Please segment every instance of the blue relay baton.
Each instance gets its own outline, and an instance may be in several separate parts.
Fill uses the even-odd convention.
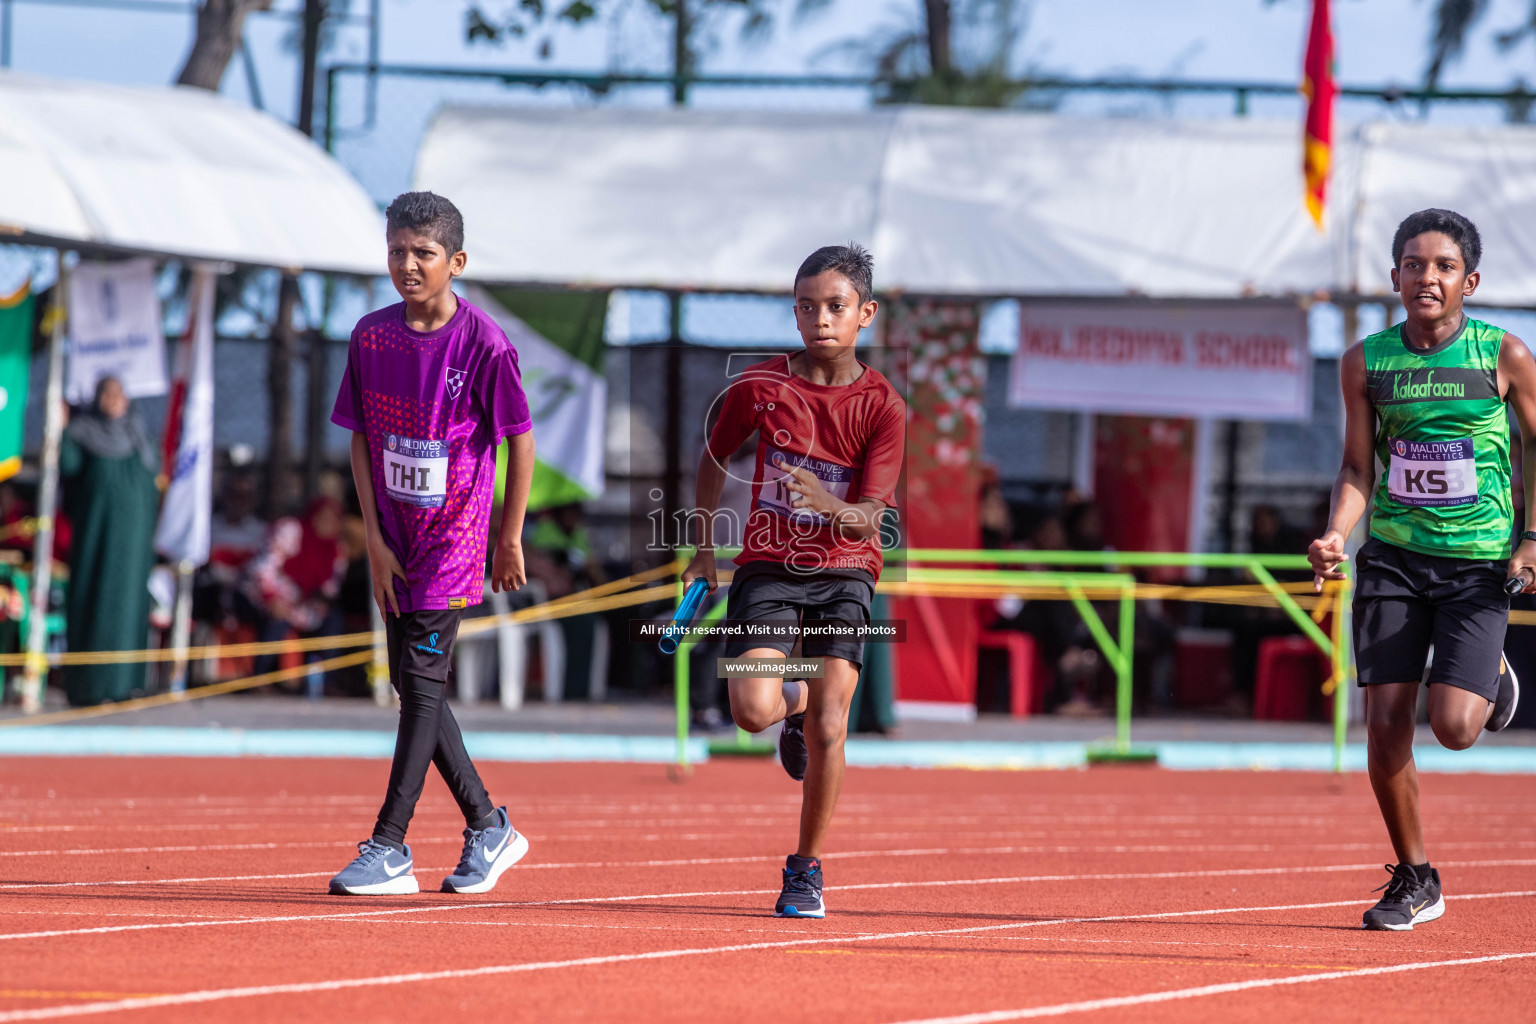
[[[659,646],[661,653],[668,655],[675,653],[681,640],[697,613],[708,590],[708,581],[701,577],[694,580],[689,586],[671,622],[665,627]]]

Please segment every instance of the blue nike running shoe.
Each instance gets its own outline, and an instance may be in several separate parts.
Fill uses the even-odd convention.
[[[359,856],[329,882],[329,893],[337,895],[363,895],[414,894],[420,889],[412,871],[413,863],[408,846],[404,853],[371,837],[358,844]]]
[[[466,828],[463,833],[465,841],[458,866],[442,883],[441,891],[465,894],[483,893],[492,890],[502,873],[520,860],[528,852],[529,844],[526,836],[517,832],[510,824],[505,807],[496,808],[497,824],[485,830]]]

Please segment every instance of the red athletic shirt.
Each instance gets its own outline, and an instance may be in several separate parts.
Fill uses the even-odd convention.
[[[758,434],[751,508],[737,565],[753,562],[779,563],[798,573],[861,570],[877,581],[883,562],[880,536],[860,541],[834,532],[826,516],[791,506],[794,494],[782,485],[786,475],[773,464],[779,456],[785,463],[809,469],[831,493],[851,504],[874,498],[894,508],[904,449],[905,403],[884,375],[861,363],[862,375],[849,385],[821,386],[791,373],[786,355],[751,366],[731,382],[720,400],[721,412],[708,441],[708,451],[721,467],[755,430]]]

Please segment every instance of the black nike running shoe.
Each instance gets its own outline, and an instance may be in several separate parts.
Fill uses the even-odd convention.
[[[805,776],[808,764],[808,751],[804,735],[805,712],[788,716],[783,720],[778,741],[778,749],[780,762],[790,777],[796,781],[803,781]]]
[[[1411,865],[1398,864],[1395,868],[1387,864],[1384,868],[1392,874],[1391,880],[1374,891],[1386,890],[1379,902],[1364,914],[1362,928],[1369,930],[1412,930],[1416,924],[1434,920],[1442,916],[1445,908],[1438,871],[1431,868],[1428,880],[1421,880]]]
[[[1508,725],[1517,710],[1520,695],[1518,679],[1506,656],[1501,654],[1500,671],[1497,683],[1497,692],[1493,705],[1493,710],[1485,726],[1486,731],[1496,732]]]
[[[783,887],[775,908],[775,917],[788,917],[825,918],[825,909],[822,897],[823,879],[819,860],[811,860],[808,866],[798,870],[790,866],[788,860],[783,873]]]

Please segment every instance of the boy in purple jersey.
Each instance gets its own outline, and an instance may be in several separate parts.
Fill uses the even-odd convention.
[[[352,431],[351,464],[365,526],[375,600],[385,620],[391,681],[400,698],[400,722],[386,796],[371,837],[359,844],[359,856],[329,883],[332,894],[393,894],[418,892],[405,835],[429,767],[435,763],[467,820],[460,864],[442,883],[443,892],[486,893],[528,850],[528,840],[511,826],[504,807],[493,807],[445,700],[456,634],[465,609],[482,601],[485,552],[496,471],[495,449],[502,437],[510,438],[502,523],[493,552],[491,580],[494,590],[517,589],[526,581],[520,538],[535,456],[530,418],[514,348],[491,318],[453,293],[451,283],[465,268],[462,216],[452,203],[427,191],[399,195],[386,211],[389,273],[404,302],[362,317],[352,333],[346,373],[332,415],[333,422]]]

